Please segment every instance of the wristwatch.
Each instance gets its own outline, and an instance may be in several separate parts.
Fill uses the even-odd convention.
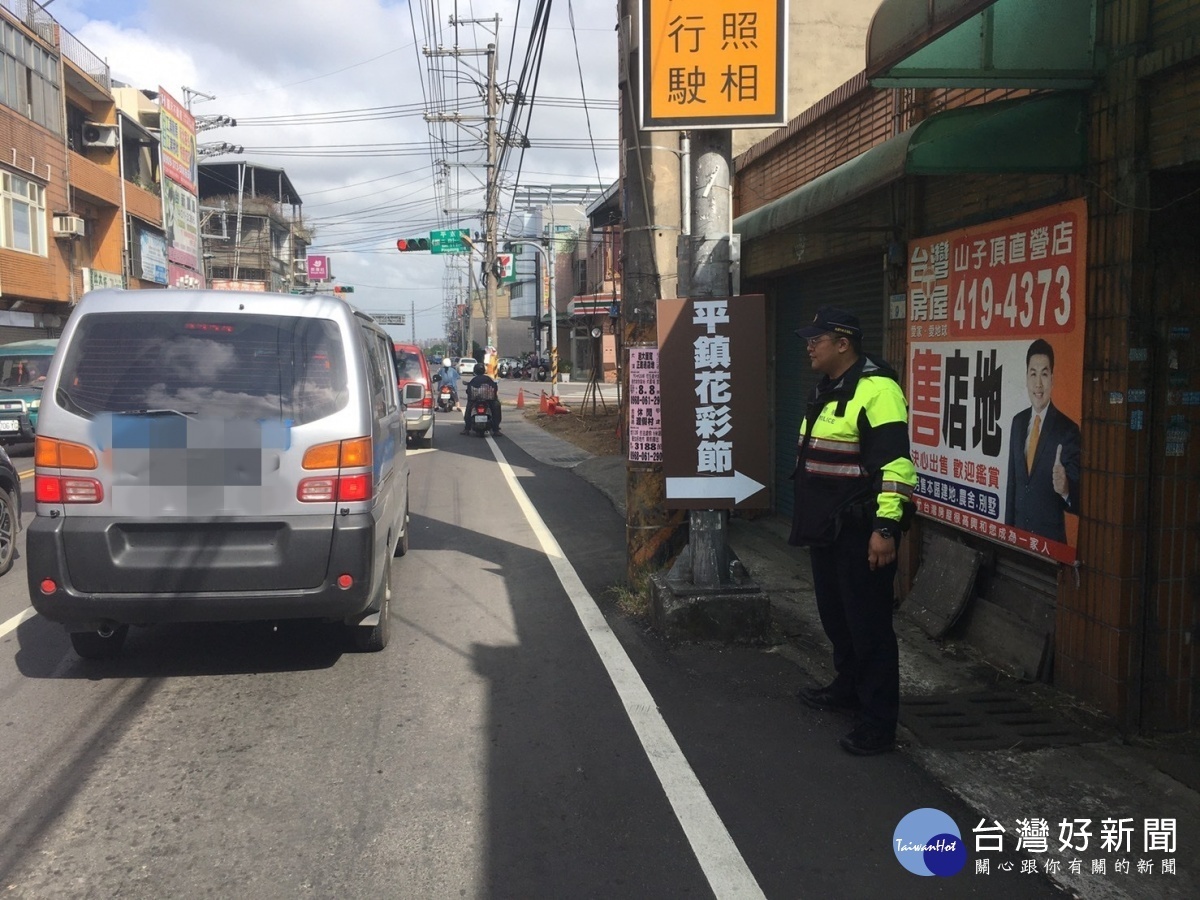
[[[875,532],[886,539],[895,539],[896,535],[892,528],[888,526],[884,526],[874,529]]]

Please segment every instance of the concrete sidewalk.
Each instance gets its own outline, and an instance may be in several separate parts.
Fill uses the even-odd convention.
[[[1020,820],[1044,820],[1048,825],[1047,851],[1027,857],[1071,894],[1089,898],[1133,898],[1200,897],[1200,753],[1200,738],[1190,735],[1124,739],[1111,724],[1049,686],[1018,682],[979,660],[970,649],[951,640],[934,642],[900,611],[895,620],[901,649],[902,711],[898,747],[975,810],[988,827],[997,821],[1006,828],[1005,846],[1016,846]],[[730,544],[757,583],[769,595],[777,642],[767,652],[779,653],[797,666],[796,687],[832,680],[831,655],[817,615],[807,554],[786,544],[788,524],[776,516],[730,519]],[[1030,719],[1057,723],[1070,743],[1016,741],[1001,749],[952,749],[905,726],[921,722],[923,697],[999,696],[1031,710]],[[625,509],[625,458],[595,457],[515,416],[504,425],[504,434],[538,461],[571,469],[606,495],[623,514]],[[1175,851],[1144,851],[1144,823],[1150,819],[1175,819]],[[1128,851],[1100,852],[1103,819],[1133,819]],[[1090,841],[1085,851],[1061,851],[1059,822],[1090,818]],[[1162,874],[1163,861],[1174,860],[1175,874]],[[797,704],[797,715],[836,715],[814,712]],[[1093,873],[1093,862],[1104,860],[1105,873]],[[1138,872],[1144,860],[1152,863],[1152,872]]]

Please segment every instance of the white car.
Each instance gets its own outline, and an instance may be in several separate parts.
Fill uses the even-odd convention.
[[[478,362],[474,357],[462,357],[457,362],[457,369],[461,375],[469,376],[473,376],[475,366]]]

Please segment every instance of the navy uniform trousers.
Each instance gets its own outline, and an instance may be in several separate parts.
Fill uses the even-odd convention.
[[[811,565],[819,615],[826,634],[832,644],[834,664],[837,674],[832,687],[839,694],[857,697],[861,705],[860,716],[863,722],[893,733],[898,719],[899,700],[898,646],[893,624],[893,587],[897,566],[895,562],[871,571],[868,560],[868,546],[874,523],[870,517],[847,517],[834,544],[810,549]]]

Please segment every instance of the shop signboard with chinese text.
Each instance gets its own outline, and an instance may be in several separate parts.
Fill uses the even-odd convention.
[[[662,430],[658,359],[658,349],[653,347],[635,347],[629,349],[629,462],[656,463],[662,461]]]
[[[181,104],[160,86],[159,91],[161,156],[163,173],[194,195],[197,190],[197,168],[195,122],[193,115]]]
[[[143,280],[165,285],[168,284],[168,268],[167,246],[165,237],[149,230],[135,228],[138,252],[136,271],[139,277]]]
[[[786,125],[788,0],[641,0],[641,121],[643,129],[736,128]]]
[[[199,269],[199,217],[197,197],[170,179],[164,179],[161,184],[163,201],[164,223],[168,246],[168,260],[195,271]]]
[[[329,270],[328,257],[323,255],[309,255],[306,259],[307,277],[309,281],[316,282],[323,282],[329,280],[330,275]]]
[[[919,513],[950,525],[1045,558],[1069,563],[1074,561],[1080,504],[1080,416],[1082,408],[1087,228],[1086,200],[1074,200],[1009,218],[909,242],[907,326],[911,447],[919,478],[914,497]]]
[[[124,275],[85,267],[82,271],[84,288],[84,293],[94,290],[111,288],[124,289],[126,284]]]
[[[765,298],[759,294],[728,298],[667,299],[658,301],[659,371],[661,406],[663,469],[666,487],[666,508],[678,509],[768,508],[769,504],[768,407],[767,403]]]
[[[206,284],[205,276],[201,273],[176,264],[168,262],[168,287],[179,289],[206,289]]]

